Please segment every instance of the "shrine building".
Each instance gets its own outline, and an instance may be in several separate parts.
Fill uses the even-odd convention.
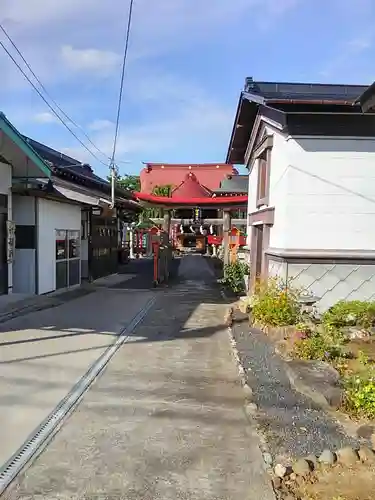
[[[244,232],[247,222],[246,217],[248,193],[248,175],[239,175],[237,170],[230,164],[160,164],[148,163],[140,173],[141,191],[135,194],[144,206],[156,209],[150,217],[155,224],[167,231],[176,248],[182,250],[194,250],[206,253],[212,245],[218,245],[222,243],[226,225],[228,232],[232,227],[236,227],[242,232],[241,244],[245,246],[246,236]]]

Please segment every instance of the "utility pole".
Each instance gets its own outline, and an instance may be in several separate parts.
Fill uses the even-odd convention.
[[[110,208],[113,209],[115,205],[115,187],[116,177],[117,171],[115,163],[112,161],[110,166],[111,174],[111,203]]]

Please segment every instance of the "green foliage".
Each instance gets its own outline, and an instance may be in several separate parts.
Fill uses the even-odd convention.
[[[218,281],[223,284],[229,288],[235,293],[241,292],[245,290],[245,286],[244,277],[249,274],[249,267],[247,263],[238,260],[233,263],[227,264],[224,267],[224,277]]]
[[[345,406],[348,411],[358,417],[363,417],[371,419],[375,419],[375,382],[373,370],[368,370],[366,374],[356,375],[347,378],[344,383],[345,385]]]
[[[343,357],[343,339],[333,337],[327,332],[314,331],[308,336],[297,341],[294,346],[294,355],[301,359],[308,360],[312,360],[331,361]]]
[[[116,186],[120,188],[132,191],[140,191],[141,187],[140,178],[139,176],[131,175],[123,175],[125,176],[116,175],[115,182],[116,182]],[[108,176],[107,179],[110,183],[111,181],[111,176]]]
[[[259,286],[253,298],[252,305],[252,317],[255,322],[265,326],[287,326],[297,324],[300,316],[301,309],[301,305],[299,301],[300,292],[291,286],[287,287],[278,279],[272,278]]]
[[[348,326],[358,326],[364,328],[368,328],[375,325],[375,302],[353,301],[340,301],[323,314],[322,319],[323,324],[336,328],[340,328]]]

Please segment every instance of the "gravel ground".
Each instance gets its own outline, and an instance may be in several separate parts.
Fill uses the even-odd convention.
[[[285,371],[285,362],[276,354],[272,345],[263,333],[254,329],[249,329],[247,322],[234,324],[233,333],[241,362],[245,370],[249,385],[253,390],[253,402],[257,404],[258,410],[255,418],[266,441],[268,450],[276,461],[312,454],[318,455],[326,448],[335,449],[347,445],[353,445],[358,444],[347,436],[339,425],[320,408],[315,405],[310,399],[292,389]]]

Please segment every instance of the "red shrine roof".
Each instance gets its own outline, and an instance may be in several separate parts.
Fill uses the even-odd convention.
[[[215,197],[211,191],[200,183],[193,172],[190,172],[185,175],[185,179],[173,190],[170,197],[157,196],[149,193],[142,192],[134,193],[134,194],[139,200],[158,205],[191,206],[218,205],[220,206],[229,205],[241,205],[246,204],[248,199],[247,195],[222,197]]]
[[[171,185],[175,188],[182,183],[189,172],[193,172],[197,177],[200,183],[211,191],[215,191],[220,187],[220,183],[229,175],[235,175],[239,173],[231,164],[221,163],[195,164],[173,164],[147,163],[140,173],[141,187],[141,192],[150,194],[156,186]]]
[[[180,197],[181,198],[191,198],[212,197],[212,192],[207,188],[201,184],[199,182],[195,174],[191,172],[186,174],[185,178],[180,185],[175,188],[172,192],[172,198]]]

